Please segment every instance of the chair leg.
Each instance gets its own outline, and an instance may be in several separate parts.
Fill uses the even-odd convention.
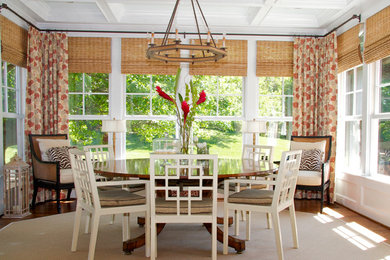
[[[89,213],[87,213],[85,226],[85,230],[84,233],[87,234],[90,232],[90,226],[92,215]]]
[[[156,235],[157,237],[156,228],[156,222],[153,220],[151,220],[150,234],[151,236],[150,243],[151,251],[150,258],[151,260],[155,260],[157,253],[157,240]]]
[[[280,225],[279,213],[277,212],[273,212],[272,215],[273,222],[274,228],[275,238],[278,255],[278,259],[281,260],[283,260],[284,259],[283,254],[283,250],[281,234]]]
[[[295,207],[293,203],[289,208],[290,218],[292,232],[293,238],[294,248],[298,248],[299,247],[298,236],[296,221]]]
[[[234,218],[235,232],[235,236],[239,236],[239,221],[238,214],[239,216],[238,210],[235,210],[234,213]]]
[[[322,187],[321,192],[321,201],[320,212],[322,215],[323,210],[324,200],[324,190]]]
[[[82,209],[81,207],[77,206],[75,215],[73,231],[72,243],[71,247],[71,251],[74,252],[77,250],[77,246],[79,233],[81,219]]]
[[[61,209],[60,198],[60,191],[61,191],[58,187],[56,190],[56,197],[57,209],[57,213],[61,213]]]
[[[38,186],[34,184],[34,188],[32,200],[32,205],[31,203],[32,208],[35,208],[36,199],[38,191]]]
[[[70,188],[69,190],[68,188],[67,197],[68,202],[69,201],[71,196],[72,188]]]
[[[250,240],[250,237],[251,233],[250,235],[251,219],[251,213],[252,212],[248,211],[246,213],[246,240],[250,241],[248,240]]]
[[[213,218],[212,227],[212,260],[217,260],[217,218]]]
[[[272,217],[270,213],[266,213],[267,219],[267,228],[270,229],[272,228]]]
[[[92,217],[91,233],[90,240],[88,256],[88,260],[93,260],[94,258],[96,244],[98,231],[100,217],[101,216],[97,214],[93,214]]]
[[[151,253],[150,240],[151,242],[150,219],[150,212],[149,207],[146,211],[145,216],[146,220],[145,221],[145,255],[146,257],[150,257]]]
[[[241,215],[241,221],[246,221],[246,216],[245,213],[246,215],[245,211],[240,210],[242,211],[240,211]]]
[[[129,224],[129,213],[124,213],[122,219],[122,229],[123,241],[126,241],[130,239]]]
[[[114,224],[115,220],[115,214],[112,214],[112,218],[111,219],[110,224]]]
[[[228,212],[229,212],[227,207],[224,207],[224,213],[223,230],[223,254],[228,254],[228,219],[229,215]]]

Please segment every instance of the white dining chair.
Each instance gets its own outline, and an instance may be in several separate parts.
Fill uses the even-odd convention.
[[[122,229],[123,242],[130,239],[128,214],[135,212],[145,212],[145,217],[146,221],[145,226],[145,254],[149,257],[150,249],[149,245],[150,237],[150,231],[149,227],[150,223],[149,182],[144,180],[109,181],[99,182],[96,181],[90,153],[75,149],[69,151],[75,185],[77,200],[72,242],[71,251],[76,251],[80,226],[82,212],[84,211],[92,216],[90,241],[88,255],[89,260],[94,259],[95,250],[98,231],[99,222],[101,215],[123,214]],[[145,185],[146,193],[146,197],[132,193],[122,189],[106,190],[99,190],[98,187],[105,187],[121,185],[127,185],[130,184],[141,184]]]
[[[212,260],[217,258],[217,194],[218,168],[218,159],[217,155],[202,154],[151,154],[150,159],[151,227],[151,259],[154,260],[157,256],[157,238],[156,227],[157,223],[212,223]]]
[[[110,160],[114,160],[114,153],[113,146],[111,145],[105,144],[107,145],[94,145],[84,146],[83,149],[86,152],[90,152],[94,168],[99,167],[105,167],[109,162],[110,164]],[[87,216],[85,229],[85,233],[88,233],[89,231],[91,216]],[[96,174],[95,176],[97,180],[102,181],[107,181],[107,178],[101,175]],[[112,217],[110,224],[114,224],[115,220],[115,214],[113,214]]]
[[[244,179],[229,179],[224,181],[224,226],[223,249],[224,254],[228,254],[228,224],[229,210],[238,210],[267,213],[271,214],[272,218],[278,255],[279,260],[283,260],[283,251],[279,217],[279,213],[289,207],[290,219],[293,236],[294,247],[298,249],[298,238],[294,202],[294,196],[302,151],[290,151],[288,152],[283,152],[278,173],[267,176],[267,179],[262,180]],[[229,195],[229,187],[230,183],[251,184],[264,184],[274,186],[274,190],[254,189],[246,189]],[[250,232],[250,223],[247,221],[247,232]]]
[[[244,144],[242,154],[242,163],[244,171],[258,171],[267,167],[272,170],[273,164],[273,146],[261,145]],[[250,226],[251,216],[250,211],[241,211],[241,219],[247,222],[247,229]],[[235,231],[235,235],[238,236],[239,234],[239,228],[238,211],[235,211],[234,218]],[[261,184],[249,184],[245,185],[253,189],[269,189],[269,185]],[[246,187],[236,183],[235,188],[235,192],[238,192]],[[269,214],[267,214],[267,224],[269,228],[272,224],[271,223],[271,218]],[[250,232],[247,230],[246,233],[246,240],[250,240]],[[256,177],[254,176],[249,179],[256,179]]]

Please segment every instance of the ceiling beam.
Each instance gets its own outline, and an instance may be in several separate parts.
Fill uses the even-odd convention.
[[[33,13],[37,16],[44,21],[48,21],[49,20],[50,8],[45,2],[41,1],[40,1],[21,0],[19,1],[28,8]]]
[[[328,1],[320,0],[313,0],[309,1],[305,0],[280,0],[275,7],[286,8],[308,9],[341,9],[345,8],[348,4],[346,0],[341,1],[339,0],[326,0]]]
[[[265,18],[268,14],[272,8],[273,6],[278,0],[266,0],[264,6],[259,8],[258,12],[255,14],[251,22],[250,23],[251,26],[256,26],[260,25]]]
[[[106,18],[107,22],[112,23],[117,23],[118,21],[117,17],[114,14],[109,6],[105,0],[96,0],[96,4],[104,16]]]

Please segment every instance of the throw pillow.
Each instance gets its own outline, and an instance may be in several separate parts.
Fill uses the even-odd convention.
[[[73,149],[78,147],[72,146],[63,146],[61,147],[53,147],[49,149],[48,149],[47,153],[50,161],[57,162],[61,163],[60,164],[60,168],[63,169],[70,169],[71,167],[70,159],[69,154],[69,149]]]
[[[325,162],[326,141],[327,140],[322,140],[324,141],[316,142],[310,142],[298,141],[300,142],[292,141],[290,143],[290,149],[291,151],[298,150],[308,150],[317,149],[321,150],[322,153],[321,158],[322,158],[322,162]]]
[[[312,171],[321,171],[322,157],[321,159],[322,153],[322,151],[318,149],[313,149],[309,150],[303,150],[302,152],[300,168],[299,170]]]
[[[37,140],[39,145],[41,156],[41,160],[44,161],[49,161],[49,158],[47,153],[48,149],[52,148],[53,147],[70,146],[70,140],[68,139],[52,139],[44,138],[40,138],[38,139]]]

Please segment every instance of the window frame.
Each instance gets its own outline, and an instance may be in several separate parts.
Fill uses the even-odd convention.
[[[379,160],[378,156],[379,142],[379,120],[390,120],[390,112],[380,112],[380,102],[381,104],[380,95],[380,89],[387,86],[390,86],[390,82],[384,84],[380,83],[381,75],[381,63],[383,59],[390,58],[390,56],[384,58],[373,63],[369,64],[370,73],[371,77],[370,81],[372,85],[371,89],[373,93],[372,103],[373,101],[372,110],[372,114],[370,118],[370,123],[369,127],[372,134],[366,137],[371,143],[370,149],[371,151],[369,160],[370,164],[369,173],[372,177],[383,180],[390,183],[390,177],[379,173],[378,168]]]
[[[107,93],[99,92],[86,92],[85,89],[85,74],[96,74],[94,73],[74,73],[75,74],[82,74],[83,76],[82,85],[83,91],[81,92],[73,92],[69,91],[68,95],[74,95],[72,94],[78,95],[82,95],[83,104],[82,109],[82,114],[80,115],[73,115],[69,113],[69,120],[107,120],[110,118],[111,110],[111,92],[110,90],[111,86],[110,81],[111,83],[111,73],[101,73],[104,74],[108,74],[108,89]],[[85,114],[85,96],[87,96],[88,95],[107,95],[108,97],[108,111],[107,115],[89,115]],[[69,107],[69,112],[70,110],[70,105]],[[73,74],[73,73],[69,73],[69,74]]]
[[[256,86],[258,103],[256,109],[257,116],[257,120],[264,121],[268,123],[267,128],[267,133],[263,134],[260,134],[260,136],[265,136],[267,139],[267,145],[273,145],[275,148],[274,141],[279,137],[270,136],[271,130],[271,123],[273,126],[276,124],[282,123],[286,125],[291,123],[291,133],[286,133],[286,141],[290,141],[292,133],[293,116],[286,116],[285,113],[286,112],[285,108],[285,101],[287,97],[293,98],[293,94],[289,95],[285,94],[284,89],[285,91],[285,86],[284,82],[285,78],[291,78],[293,81],[293,77],[283,77],[275,76],[273,77],[263,77],[266,78],[283,78],[282,85],[282,90],[281,95],[277,95],[273,93],[271,94],[260,94],[260,77],[256,77]],[[282,116],[268,116],[260,115],[260,97],[282,97]],[[294,109],[291,107],[291,111]],[[278,132],[276,130],[276,135]],[[292,107],[292,101],[291,104]],[[290,136],[290,138],[287,137]]]
[[[176,120],[176,115],[154,115],[153,112],[153,97],[157,96],[159,94],[154,90],[153,76],[157,76],[153,74],[139,74],[141,75],[145,75],[149,77],[150,90],[147,94],[146,92],[142,93],[127,93],[126,88],[127,90],[127,76],[130,75],[139,75],[137,74],[123,74],[124,76],[124,97],[125,95],[124,102],[124,118],[127,120],[146,120],[144,121],[151,120],[169,120],[171,121]],[[146,115],[141,115],[127,114],[127,97],[129,96],[148,96],[149,102],[149,113]],[[172,93],[168,93],[166,94],[173,95],[173,93]],[[165,75],[168,76],[175,76],[173,75]]]
[[[244,106],[245,108],[245,94],[244,88],[245,86],[245,77],[241,77],[241,90],[241,94],[221,94],[219,90],[220,88],[220,78],[225,76],[210,76],[211,77],[216,77],[218,82],[217,90],[217,94],[210,93],[206,93],[206,95],[212,97],[216,97],[217,104],[216,102],[217,108],[216,115],[214,116],[195,116],[195,120],[200,121],[243,121],[244,119],[245,111]],[[242,103],[241,112],[241,116],[227,116],[219,115],[219,103],[220,97],[230,97],[228,96],[241,97]],[[203,76],[201,75],[189,75],[192,77],[199,76]],[[226,76],[227,77],[234,77],[232,76]],[[239,77],[241,76],[235,76],[235,77]]]
[[[24,148],[25,144],[24,139],[24,120],[25,96],[26,78],[27,76],[26,69],[13,64],[15,67],[15,88],[11,88],[6,85],[3,85],[3,83],[8,84],[7,75],[7,69],[1,72],[0,78],[1,86],[0,97],[1,109],[0,118],[1,122],[0,127],[1,136],[0,141],[2,147],[4,147],[3,122],[4,118],[16,119],[17,136],[17,144],[18,156],[25,159]],[[9,112],[7,103],[8,101],[8,89],[15,89],[16,112]],[[0,165],[4,165],[5,161],[4,155],[5,156],[3,149],[0,149]],[[1,64],[5,69],[9,63],[5,61],[1,61]],[[6,110],[8,111],[3,111],[3,100],[5,100]],[[3,97],[3,88],[5,91],[6,97]]]
[[[355,175],[364,175],[365,161],[366,161],[362,152],[364,147],[365,137],[364,133],[365,133],[364,127],[365,123],[364,116],[364,103],[367,101],[363,98],[364,92],[367,87],[366,80],[364,80],[364,65],[362,64],[342,72],[338,74],[339,96],[339,107],[338,111],[339,115],[338,120],[339,122],[337,131],[339,136],[340,144],[337,148],[337,153],[340,153],[337,156],[340,161],[345,161],[346,151],[346,144],[347,140],[346,135],[346,127],[347,123],[352,122],[359,123],[360,121],[361,127],[361,138],[360,149],[361,153],[360,158],[360,169],[358,168],[349,167],[349,165],[344,164],[340,164],[339,169],[344,172]],[[361,114],[357,114],[357,106],[356,97],[357,93],[362,93],[362,109]],[[363,85],[361,89],[357,89],[357,72],[359,68],[362,68],[362,77]],[[348,73],[353,71],[353,89],[350,91],[347,90]],[[347,96],[352,94],[352,114],[347,116]]]

